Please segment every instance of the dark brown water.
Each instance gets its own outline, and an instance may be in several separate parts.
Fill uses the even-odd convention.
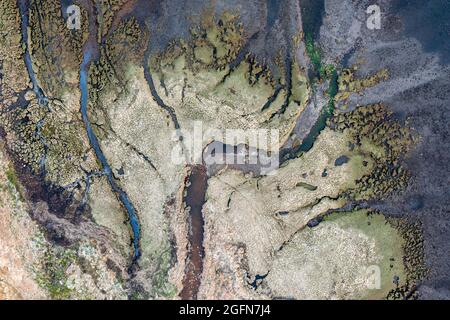
[[[196,299],[201,281],[200,279],[203,269],[203,265],[204,249],[203,245],[204,229],[204,221],[202,212],[202,208],[205,201],[205,195],[207,187],[207,176],[206,167],[202,165],[197,165],[192,168],[191,174],[188,179],[189,184],[184,200],[186,204],[190,209],[188,221],[189,228],[188,245],[189,246],[185,270],[185,275],[183,281],[183,288],[180,294],[181,299]]]

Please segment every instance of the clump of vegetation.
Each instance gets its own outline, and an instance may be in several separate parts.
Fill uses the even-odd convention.
[[[332,126],[337,130],[347,132],[357,147],[371,155],[375,165],[371,173],[357,181],[357,187],[354,191],[351,196],[359,199],[380,198],[385,195],[400,189],[406,185],[409,179],[409,173],[401,164],[401,159],[410,149],[415,142],[416,138],[408,127],[403,125],[392,118],[392,112],[388,110],[386,106],[382,104],[376,104],[360,107],[352,112],[336,114],[332,119]]]
[[[6,171],[6,175],[9,182],[18,190],[19,188],[18,179],[16,174],[13,168],[11,167],[9,167]]]
[[[355,74],[357,70],[357,66],[352,66],[354,67],[342,70],[338,82],[338,93],[335,100],[345,100],[349,97],[351,93],[356,93],[360,94],[364,90],[377,84],[388,79],[389,78],[389,74],[387,69],[382,69],[375,73],[371,75],[364,78],[356,78]]]
[[[89,98],[94,105],[106,91],[108,95],[114,94],[117,98],[129,94],[126,84],[125,76],[129,70],[129,62],[136,62],[142,58],[141,56],[145,42],[145,37],[140,28],[138,23],[135,18],[130,18],[118,24],[105,41],[105,45],[100,50],[100,55],[98,59],[92,63],[89,73]],[[91,116],[99,117],[106,122],[102,125],[106,128],[110,125],[108,119],[101,114],[102,110],[98,110]],[[96,134],[102,137],[102,130],[97,130]],[[122,59],[125,55],[129,58],[126,60]]]
[[[406,282],[402,285],[389,292],[387,299],[395,300],[417,299],[418,297],[416,284],[428,276],[429,271],[425,264],[424,243],[422,227],[421,223],[417,221],[413,222],[405,219],[398,219],[388,218],[387,220],[395,227],[397,228],[405,241],[403,247],[405,254],[403,262],[406,272]]]
[[[70,73],[76,71],[82,58],[82,50],[83,44],[87,37],[88,29],[88,23],[81,23],[81,30],[72,31],[66,27],[66,23],[64,19],[61,15],[61,3],[57,0],[47,0],[44,6],[32,5],[29,6],[29,25],[30,49],[33,61],[40,67],[36,70],[36,76],[43,90],[48,97],[61,97],[67,89],[66,88],[74,84]],[[87,11],[81,6],[82,21],[87,21]]]
[[[0,114],[0,122],[2,127],[8,134],[7,144],[9,148],[14,155],[15,159],[28,166],[36,174],[40,172],[40,161],[43,154],[45,153],[44,146],[41,142],[39,135],[38,125],[39,121],[45,117],[45,109],[40,107],[36,100],[31,100],[26,109],[18,108],[8,113]]]
[[[307,34],[306,39],[306,50],[308,55],[315,70],[317,71],[320,69],[321,65],[321,53],[319,48],[315,46],[311,36]]]
[[[181,61],[177,58],[182,57],[191,71],[197,72],[203,69],[212,69],[223,70],[232,62],[236,59],[244,43],[244,31],[242,23],[238,23],[238,16],[230,13],[226,12],[217,17],[212,13],[207,12],[202,15],[202,19],[201,23],[194,26],[190,29],[190,37],[187,41],[182,39],[173,41],[168,45],[167,49],[153,57],[152,69],[159,72],[164,67],[168,65],[174,66]],[[269,78],[270,74],[265,67],[257,63],[257,61],[248,55],[244,57],[253,69],[254,73],[249,76],[255,81],[255,75],[262,76]]]

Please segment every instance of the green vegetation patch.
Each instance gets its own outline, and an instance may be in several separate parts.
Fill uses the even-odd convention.
[[[333,65],[329,64],[324,65],[322,62],[322,53],[320,47],[316,46],[311,35],[306,35],[305,40],[306,47],[306,51],[310,59],[315,71],[316,75],[318,75],[320,79],[331,78],[331,76],[335,70],[335,68]]]
[[[390,223],[386,219],[382,214],[366,211],[368,210],[359,210],[354,212],[342,213],[334,213],[325,217],[323,223],[336,223],[341,229],[355,229],[361,232],[366,236],[375,240],[378,257],[374,265],[380,267],[381,283],[380,289],[369,289],[365,298],[372,299],[386,298],[389,292],[395,289],[405,283],[407,279],[405,269],[403,262],[404,258],[404,240],[400,232]]]

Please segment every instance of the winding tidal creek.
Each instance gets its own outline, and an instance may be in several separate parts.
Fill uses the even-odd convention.
[[[107,177],[109,184],[123,206],[126,210],[131,226],[133,238],[132,242],[134,251],[133,256],[133,263],[135,263],[140,256],[140,226],[138,217],[136,211],[127,194],[119,186],[113,176],[111,168],[101,148],[97,138],[92,128],[88,115],[89,94],[88,89],[89,69],[91,64],[98,55],[98,45],[96,41],[97,28],[94,20],[90,18],[89,39],[83,49],[83,60],[80,66],[80,76],[81,105],[80,110],[82,114],[82,118],[85,125],[90,144],[103,168],[104,173]]]
[[[45,105],[49,102],[43,91],[39,86],[33,68],[28,42],[29,38],[28,39],[29,16],[29,2],[26,0],[20,0],[18,3],[21,16],[21,26],[22,42],[25,46],[24,59],[28,74],[33,86],[33,90],[36,95],[38,99],[39,104]]]

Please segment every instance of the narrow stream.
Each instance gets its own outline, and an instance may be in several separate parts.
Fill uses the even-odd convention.
[[[21,41],[25,48],[24,56],[24,60],[29,78],[32,83],[33,90],[37,98],[40,105],[48,109],[48,99],[39,85],[33,69],[32,59],[30,54],[28,29],[29,25],[29,0],[20,0],[17,2],[21,19]],[[36,123],[35,134],[42,143],[44,150],[39,161],[40,173],[42,176],[46,176],[46,163],[48,147],[45,137],[42,136],[41,131],[45,121],[45,116]],[[19,95],[18,106],[25,108],[29,103],[25,99],[21,99]]]
[[[134,251],[133,256],[133,264],[140,256],[140,229],[139,220],[135,209],[128,196],[119,186],[115,180],[110,166],[106,158],[101,149],[100,145],[89,120],[88,115],[88,110],[89,95],[88,88],[89,68],[91,63],[98,55],[99,50],[96,40],[97,28],[95,27],[95,20],[90,18],[89,38],[83,49],[83,60],[80,66],[80,77],[81,105],[80,110],[82,114],[82,118],[85,125],[89,141],[92,148],[93,148],[97,158],[101,164],[104,172],[112,189],[117,195],[120,201],[126,210],[129,218],[133,236],[133,247]]]
[[[37,96],[39,104],[45,105],[49,102],[43,91],[39,86],[33,68],[30,52],[28,38],[29,14],[29,4],[28,0],[19,0],[18,3],[19,10],[21,17],[21,26],[22,42],[25,46],[24,60],[25,62],[28,74],[33,86],[33,90]]]

